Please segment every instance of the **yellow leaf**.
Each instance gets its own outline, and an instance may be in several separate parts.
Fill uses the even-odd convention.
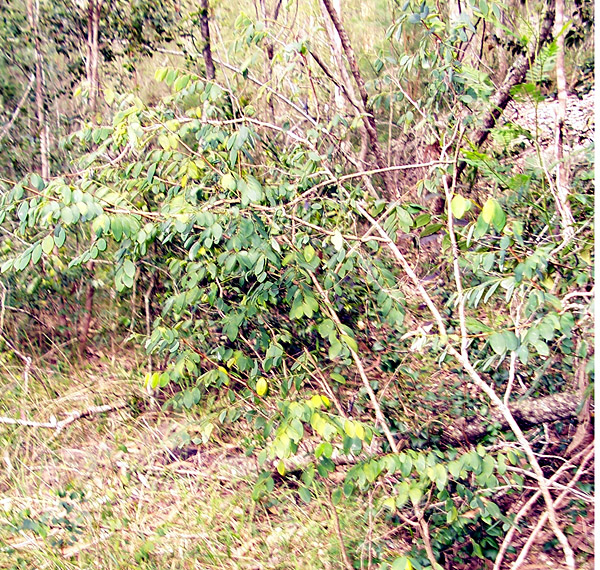
[[[260,377],[256,384],[256,393],[260,396],[261,396],[265,395],[268,389],[268,384],[266,380],[267,379]]]

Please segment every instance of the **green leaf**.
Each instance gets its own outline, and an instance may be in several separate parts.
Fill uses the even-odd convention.
[[[70,224],[74,221],[74,218],[73,213],[70,207],[66,206],[61,209],[61,218],[65,224],[69,225]]]
[[[511,331],[505,331],[503,334],[504,339],[507,349],[511,351],[516,351],[519,346],[519,341],[515,334]]]
[[[30,184],[38,190],[41,191],[43,190],[45,185],[43,179],[36,173],[32,173],[30,176]]]
[[[123,235],[123,225],[121,219],[117,217],[112,218],[110,223],[112,232],[115,240],[118,242],[120,241]]]
[[[312,245],[308,244],[304,249],[303,254],[305,260],[309,263],[314,259],[316,253]]]
[[[444,226],[444,224],[440,223],[436,223],[428,226],[422,231],[419,233],[420,238],[426,237],[430,235],[434,234],[441,230]]]
[[[455,195],[451,202],[451,209],[454,216],[459,219],[463,217],[465,213],[469,211],[471,207],[471,201],[459,195]]]
[[[408,490],[408,495],[413,505],[416,506],[419,504],[423,495],[422,491],[419,487],[413,486]]]
[[[249,175],[246,183],[240,186],[240,181],[238,181],[237,186],[241,193],[241,203],[243,207],[247,206],[250,203],[257,203],[261,201],[263,197],[262,187],[259,181]]]
[[[336,506],[341,502],[342,496],[342,490],[340,487],[336,487],[338,488],[334,489],[331,496],[332,498],[333,505]]]
[[[234,191],[236,188],[236,181],[234,177],[231,173],[227,173],[222,176],[220,183],[223,188],[230,191]]]
[[[307,504],[311,503],[312,495],[310,489],[304,486],[300,486],[298,490],[299,495],[303,502]]]
[[[161,82],[164,80],[169,70],[168,68],[157,68],[154,75],[156,81]]]
[[[403,556],[401,556],[403,557],[396,558],[392,564],[391,570],[413,570],[413,566],[409,557]]]
[[[181,75],[175,82],[173,86],[174,90],[178,92],[185,88],[188,84],[190,79],[190,75]]]
[[[54,247],[54,239],[52,235],[47,235],[42,241],[42,251],[47,255],[48,255],[53,251]]]
[[[492,328],[486,325],[477,319],[473,317],[468,316],[465,320],[466,325],[468,330],[473,333],[492,332]]]
[[[123,264],[123,270],[126,275],[131,279],[133,279],[135,275],[136,268],[134,263],[129,259],[126,259]]]
[[[493,198],[489,198],[484,205],[482,210],[481,215],[483,219],[487,224],[491,224],[495,214],[496,210],[497,201]]]
[[[331,379],[341,384],[345,384],[346,383],[346,379],[341,374],[335,373],[331,373],[330,375]]]
[[[506,216],[500,204],[493,198],[489,198],[484,205],[481,214],[482,219],[488,224],[492,224],[498,232],[502,231],[506,223]]]
[[[66,237],[66,233],[62,227],[61,226],[57,226],[54,231],[54,242],[57,248],[61,248],[64,243],[65,243]]]
[[[497,504],[491,501],[487,501],[489,502],[486,502],[486,509],[491,516],[497,519],[501,519],[502,515],[501,511]]]
[[[400,227],[403,231],[408,232],[413,223],[412,217],[408,211],[401,207],[397,207],[395,211],[398,223]]]
[[[341,338],[344,342],[352,351],[357,352],[358,350],[358,346],[355,340],[351,337],[345,334],[341,334],[340,336]]]
[[[506,341],[503,333],[496,332],[490,336],[489,341],[491,346],[495,353],[499,355],[503,354],[506,350]]]
[[[414,222],[415,228],[418,228],[426,225],[430,222],[431,218],[431,214],[421,214],[416,218]]]
[[[335,328],[334,322],[330,319],[324,319],[318,326],[318,332],[323,338],[327,338],[331,332],[333,332]]]
[[[32,252],[31,259],[33,264],[37,263],[41,257],[42,253],[42,245],[39,241],[35,246]]]

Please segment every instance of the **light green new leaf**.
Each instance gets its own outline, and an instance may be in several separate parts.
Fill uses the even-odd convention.
[[[500,355],[504,353],[506,349],[506,340],[503,333],[496,332],[490,336],[489,341],[492,348],[496,354]]]
[[[42,251],[47,255],[48,255],[53,251],[54,245],[54,239],[52,235],[47,235],[42,241]]]
[[[494,217],[496,210],[497,202],[494,198],[489,198],[484,205],[482,210],[481,215],[483,219],[486,223],[491,224]]]
[[[335,230],[334,234],[331,238],[331,242],[334,247],[336,251],[340,251],[342,248],[344,243],[344,239],[342,235],[339,230]]]
[[[266,393],[268,389],[268,384],[265,378],[263,377],[262,377],[257,381],[256,386],[256,391],[259,396],[264,396]]]
[[[315,251],[312,245],[308,244],[304,249],[303,254],[305,260],[309,263],[312,261],[315,256]]]
[[[470,210],[472,204],[471,201],[459,195],[455,195],[451,202],[451,209],[453,214],[456,218],[461,219],[464,215],[464,214]]]

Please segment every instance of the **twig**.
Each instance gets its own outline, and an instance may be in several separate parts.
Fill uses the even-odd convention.
[[[10,119],[3,127],[0,133],[0,143],[4,139],[8,132],[12,127],[18,116],[24,104],[35,81],[35,74],[32,73],[30,76],[29,81],[24,93],[18,103]]]
[[[330,400],[332,400],[337,410],[341,417],[348,419],[348,417],[343,408],[343,407],[327,381],[323,376],[316,360],[306,347],[304,347],[304,351],[307,358],[312,363],[315,368],[315,372],[314,374],[307,370],[317,381],[321,386]]]
[[[509,367],[508,381],[503,400],[508,407],[510,397],[516,376],[516,369],[517,351],[511,351]],[[521,331],[521,325],[520,318],[525,296],[524,293],[519,300],[518,306],[516,308],[513,319],[515,330],[515,334],[519,339]],[[515,295],[511,304],[511,310],[513,308]],[[521,286],[518,290],[522,290]]]
[[[429,530],[429,527],[424,517],[423,511],[419,507],[415,506],[414,511],[417,517],[420,533],[423,540],[428,560],[431,564],[434,570],[442,570],[442,567],[438,564],[435,556],[433,552]]]
[[[7,289],[5,285],[0,280],[0,285],[2,289],[0,296],[0,335],[4,334],[3,333],[4,327],[4,321],[6,305],[6,301]]]
[[[550,514],[549,510],[546,510],[539,519],[535,527],[528,538],[512,568],[512,570],[517,570],[523,563],[529,551],[539,532],[550,518]],[[565,498],[575,484],[584,472],[585,465],[593,456],[595,451],[593,447],[592,448],[583,460],[581,465],[576,473],[568,484],[566,489],[557,497],[553,504],[554,510],[558,509]]]

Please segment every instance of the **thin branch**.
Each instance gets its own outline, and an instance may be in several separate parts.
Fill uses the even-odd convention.
[[[354,361],[360,377],[367,392],[370,400],[375,412],[376,417],[393,452],[398,454],[398,449],[397,444],[391,432],[386,419],[384,415],[368,378],[362,361],[358,355],[349,345],[348,348]],[[340,329],[342,324],[330,300],[326,291],[324,290],[314,274],[310,271],[309,275],[316,289],[319,293],[330,317]]]
[[[430,535],[429,531],[429,527],[424,517],[423,511],[419,508],[415,506],[414,510],[418,520],[420,533],[423,540],[428,560],[434,570],[442,570],[442,567],[438,564],[434,553],[432,547]]]
[[[12,127],[18,117],[23,106],[35,81],[35,74],[31,74],[28,84],[23,95],[19,101],[9,121],[5,124],[0,132],[0,144]]]

